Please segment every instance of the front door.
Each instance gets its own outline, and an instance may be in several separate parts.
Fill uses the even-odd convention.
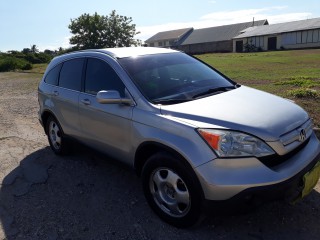
[[[87,62],[87,67],[85,77],[84,91],[79,95],[79,109],[80,123],[82,131],[82,137],[86,143],[95,148],[106,153],[110,156],[126,160],[131,149],[131,133],[132,121],[131,123],[133,107],[131,106],[119,104],[101,104],[97,102],[96,97],[97,92],[104,90],[116,90],[120,93],[121,97],[125,97],[125,86],[116,73],[108,63],[102,60],[93,58],[89,58]]]
[[[268,40],[268,50],[276,50],[277,48],[277,37],[269,37]]]
[[[243,41],[242,40],[240,41],[236,41],[236,52],[243,52]]]

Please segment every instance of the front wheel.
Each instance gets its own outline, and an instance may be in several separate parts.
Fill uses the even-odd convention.
[[[143,168],[142,173],[142,183],[145,196],[150,206],[159,217],[170,224],[180,228],[189,227],[199,222],[202,215],[201,210],[201,204],[202,196],[200,186],[192,169],[184,164],[182,159],[173,157],[174,156],[161,152],[150,157]]]

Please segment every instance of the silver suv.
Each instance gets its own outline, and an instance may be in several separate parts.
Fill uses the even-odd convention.
[[[198,222],[207,206],[213,208],[235,203],[258,203],[262,201],[285,197],[300,198],[310,193],[318,181],[320,173],[320,144],[313,131],[311,120],[305,111],[290,101],[249,87],[239,85],[208,65],[186,54],[168,48],[123,48],[79,51],[54,58],[48,67],[39,85],[38,94],[40,107],[39,116],[52,149],[57,154],[65,154],[69,149],[67,139],[73,138],[114,158],[131,165],[141,177],[144,193],[148,203],[155,213],[165,221],[178,227],[188,227]]]

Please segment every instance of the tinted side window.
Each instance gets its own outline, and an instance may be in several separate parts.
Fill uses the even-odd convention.
[[[84,60],[85,59],[74,59],[65,62],[62,67],[60,74],[59,82],[59,86],[70,89],[80,91],[81,89],[81,79]]]
[[[60,64],[58,65],[49,71],[49,72],[46,76],[44,80],[46,83],[54,85],[58,85],[58,81],[59,75],[62,65],[63,64]]]
[[[121,98],[125,96],[125,87],[123,83],[111,66],[101,60],[95,59],[88,59],[86,75],[85,86],[85,92],[91,94],[95,94],[100,91],[103,90],[117,90],[120,94]]]

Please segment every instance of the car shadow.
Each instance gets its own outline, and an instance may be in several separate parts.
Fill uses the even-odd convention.
[[[162,222],[149,208],[143,196],[140,180],[131,169],[91,150],[79,144],[75,144],[75,153],[64,157],[54,155],[48,146],[32,153],[20,161],[20,165],[10,172],[3,180],[0,192],[0,216],[5,239],[318,239],[320,235],[320,204],[320,194],[314,190],[306,199],[294,205],[278,202],[267,204],[250,213],[240,215],[212,216],[205,219],[199,226],[189,229],[177,229]]]

